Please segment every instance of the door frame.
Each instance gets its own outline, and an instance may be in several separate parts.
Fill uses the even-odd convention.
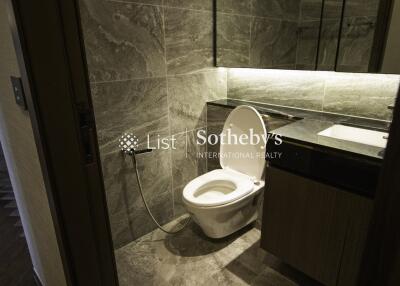
[[[10,25],[27,103],[42,170],[66,279],[68,285],[98,285],[117,286],[118,280],[109,221],[94,118],[80,19],[78,0],[47,0],[35,1],[7,0]]]
[[[358,281],[358,286],[395,286],[400,285],[400,182],[400,92],[399,90],[393,114],[393,118],[387,148],[374,203],[374,210],[371,222]]]

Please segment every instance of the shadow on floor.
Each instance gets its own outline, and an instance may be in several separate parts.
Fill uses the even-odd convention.
[[[297,270],[260,248],[260,241],[258,241],[250,247],[227,265],[225,268],[227,270],[244,281],[249,285],[291,285],[314,286],[323,286],[323,285],[307,276],[301,272]]]
[[[187,227],[186,229],[176,235],[169,235],[164,241],[165,247],[172,253],[179,256],[186,257],[191,257],[202,256],[216,252],[221,249],[224,248],[250,230],[254,227],[252,223],[249,225],[229,236],[221,239],[213,239],[206,236],[201,229],[196,223],[192,221]]]

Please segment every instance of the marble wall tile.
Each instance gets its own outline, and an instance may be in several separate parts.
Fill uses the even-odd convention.
[[[323,0],[302,0],[300,6],[300,15],[299,20],[300,22],[305,21],[320,21],[321,15],[322,4]]]
[[[128,219],[129,227],[132,231],[132,235],[133,241],[152,231],[156,229],[157,227],[147,212],[142,202],[141,201],[139,205],[132,207],[128,214]],[[171,190],[167,192],[162,192],[147,200],[147,202],[152,213],[156,220],[159,224],[163,225],[169,222],[174,218],[173,207],[173,195]],[[170,182],[170,177],[166,177],[165,182]],[[140,197],[137,198],[140,200]]]
[[[297,23],[271,19],[255,17],[251,26],[250,51],[250,66],[256,68],[269,68],[287,65],[295,65],[296,61],[296,51],[297,41],[292,39],[297,39]]]
[[[250,48],[250,31],[251,17],[217,13],[217,66],[226,66],[247,67],[249,66]]]
[[[368,67],[370,60],[375,31],[376,21],[376,17],[354,17],[350,18],[345,18],[343,24],[342,37],[340,43],[338,65],[345,66],[365,66],[365,72],[368,71]]]
[[[379,7],[380,0],[346,0],[345,15],[345,17],[366,17],[364,16],[376,17]]]
[[[339,36],[340,30],[340,24],[341,20],[333,18],[331,19],[327,19],[323,21],[321,29],[321,35],[319,51],[318,66],[318,70],[333,71],[335,70],[337,50]]]
[[[117,148],[113,149],[109,148],[110,150],[101,152],[102,164],[106,194],[114,245],[117,248],[149,232],[155,228],[148,215],[145,209],[139,193],[135,172],[131,159],[122,154]],[[171,167],[170,154],[170,150],[155,150],[150,153],[138,155],[138,168],[145,198],[154,214],[160,223],[164,223],[171,219],[173,207],[170,174]]]
[[[209,104],[207,106],[207,128],[215,129],[219,135],[220,132],[221,134],[226,119],[232,110],[231,108],[226,108]]]
[[[317,73],[310,71],[290,71],[256,70],[233,69],[228,72],[228,98],[247,100],[272,104],[284,105],[289,106],[317,110],[322,110],[322,105],[324,93],[324,83],[325,73]]]
[[[206,129],[199,129],[175,135],[176,141],[176,149],[172,150],[172,183],[174,195],[174,216],[177,217],[185,213],[186,211],[182,202],[182,193],[184,188],[190,181],[207,172],[207,163],[206,154],[207,146],[206,144],[202,145],[197,143],[197,132],[203,132],[200,134],[206,136]]]
[[[252,15],[277,19],[295,21],[299,20],[301,0],[253,0],[252,9]]]
[[[208,135],[212,134],[217,135],[221,134],[226,119],[232,110],[233,109],[217,106],[211,105],[207,105],[207,131]],[[208,171],[210,171],[221,168],[219,158],[210,155],[207,159],[207,167]],[[220,148],[219,144],[214,145],[208,144],[207,147],[207,152],[210,154],[219,154]]]
[[[337,73],[334,77],[326,79],[326,90],[324,102],[324,111],[360,116],[365,117],[390,120],[392,114],[386,107],[394,103],[399,86],[399,77],[394,75],[352,74],[345,74]]]
[[[183,132],[201,128],[206,126],[206,102],[208,101],[226,98],[226,69],[219,69],[211,72],[205,72],[193,74],[168,77],[168,92],[169,102],[170,122],[171,134],[175,134]]]
[[[165,32],[166,46],[167,68],[168,75],[187,73],[213,67],[214,62],[213,53],[213,13],[210,11],[199,11],[169,8],[165,8]]]
[[[212,11],[213,9],[213,0],[163,0],[166,7],[171,7],[187,9],[200,10],[205,10]]]
[[[144,79],[102,83],[100,84],[92,84],[92,93],[99,143],[101,147],[111,144],[117,145],[119,137],[125,132],[130,132],[137,136],[141,142],[146,142],[148,133],[152,141],[157,135],[164,136],[169,136],[168,115],[167,90],[165,78],[156,78],[152,79]]]
[[[150,77],[157,77],[165,75],[165,60],[164,41],[163,18],[162,8],[157,6],[143,5],[131,3],[123,3],[106,1],[86,0],[81,0],[81,14],[87,58],[89,69],[90,80],[95,82],[104,81],[122,80],[126,79]]]
[[[296,67],[303,66],[309,69],[314,70],[316,66],[318,45],[319,39],[320,21],[305,21],[299,24],[297,44],[296,63]]]
[[[344,1],[342,0],[326,0],[325,2],[323,14],[323,19],[337,19],[342,17],[342,12]]]
[[[218,12],[228,13],[231,14],[248,15],[252,15],[252,1],[254,0],[216,0],[216,8]]]
[[[368,73],[368,71],[369,67],[366,65],[346,65],[338,64],[337,67],[337,71],[341,72],[350,73]]]

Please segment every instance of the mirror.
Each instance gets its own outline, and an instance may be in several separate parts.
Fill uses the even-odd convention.
[[[312,70],[351,72],[367,72],[374,73],[379,72],[400,74],[399,43],[400,21],[399,0],[394,1],[390,0],[216,0],[216,58],[217,66],[224,67],[239,67],[281,69]]]

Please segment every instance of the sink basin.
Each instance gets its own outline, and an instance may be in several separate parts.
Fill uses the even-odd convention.
[[[331,127],[320,132],[318,135],[354,142],[378,147],[385,148],[387,144],[387,139],[384,139],[385,136],[388,136],[388,133],[378,131],[355,127],[346,126],[344,125],[336,124]]]

